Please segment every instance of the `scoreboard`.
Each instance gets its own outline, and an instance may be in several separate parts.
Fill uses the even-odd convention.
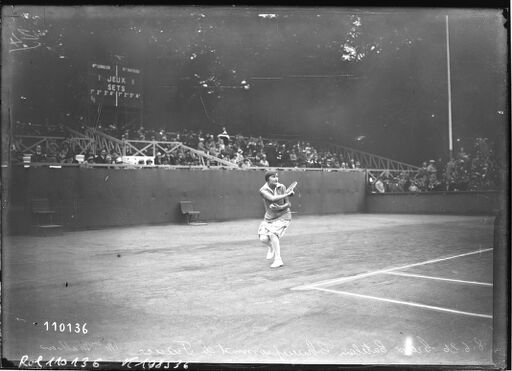
[[[142,108],[142,79],[140,69],[132,68],[115,64],[111,65],[92,63],[89,83],[89,96],[92,103],[99,105],[117,107]]]

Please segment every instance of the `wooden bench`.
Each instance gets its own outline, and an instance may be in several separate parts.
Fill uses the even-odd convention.
[[[62,234],[62,225],[55,224],[53,219],[56,211],[50,208],[50,205],[48,199],[33,199],[31,202],[32,213],[36,218],[34,228],[35,233],[39,235],[45,235]]]
[[[56,212],[50,208],[48,199],[32,199],[32,212],[36,217],[36,224],[41,226],[41,218],[45,216],[44,224],[53,224],[53,217]]]
[[[182,214],[186,216],[187,220],[187,224],[190,224],[197,223],[199,219],[200,211],[194,210],[193,202],[189,201],[180,201],[180,206]]]

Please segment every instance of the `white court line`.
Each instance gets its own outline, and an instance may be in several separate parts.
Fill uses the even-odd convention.
[[[408,277],[412,277],[428,279],[435,280],[446,281],[458,283],[469,284],[485,286],[489,286],[491,287],[494,285],[491,283],[482,282],[474,281],[468,281],[453,279],[438,277],[429,276],[414,274],[399,272],[383,272],[382,274],[401,276]]]
[[[290,290],[308,290],[313,289],[320,286],[330,286],[345,282],[359,279],[379,274],[407,268],[429,264],[448,260],[471,255],[478,254],[489,251],[493,251],[493,248],[489,248],[471,252],[448,257],[435,259],[403,266],[385,269],[351,276],[328,280],[318,282],[306,285],[295,287]]]
[[[362,298],[392,303],[405,305],[427,309],[465,315],[493,319],[492,315],[488,315],[484,314],[470,312],[460,311],[452,309],[434,306],[432,306],[411,302],[402,301],[391,299],[377,297],[359,294],[329,289],[321,288],[316,287],[315,290],[324,291],[343,295],[347,295]]]

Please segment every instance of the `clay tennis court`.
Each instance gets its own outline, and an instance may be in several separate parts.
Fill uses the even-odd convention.
[[[327,216],[297,216],[282,241],[283,268],[273,269],[265,258],[266,248],[257,240],[258,219],[212,223],[200,226],[176,225],[143,226],[73,232],[53,237],[4,237],[4,293],[3,314],[5,343],[4,357],[11,360],[59,357],[107,361],[137,361],[166,360],[190,362],[327,363],[492,364],[493,217],[470,216],[346,214]]]

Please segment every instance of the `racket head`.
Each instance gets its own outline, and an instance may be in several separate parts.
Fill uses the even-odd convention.
[[[286,191],[287,193],[292,192],[297,185],[298,183],[299,182],[295,181],[291,183],[289,187],[288,187]]]

